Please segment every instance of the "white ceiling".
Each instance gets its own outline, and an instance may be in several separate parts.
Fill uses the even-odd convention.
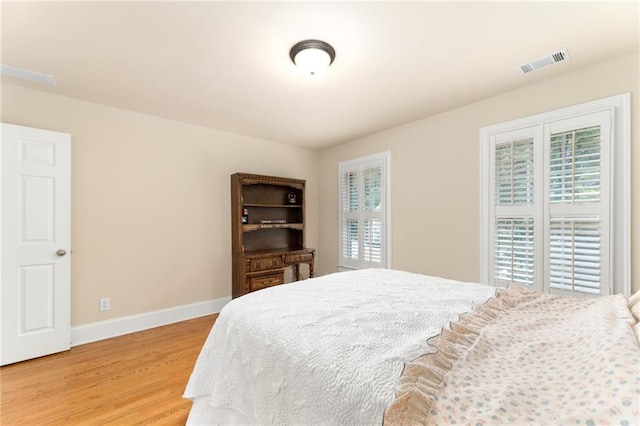
[[[639,4],[638,0],[614,2],[282,2],[2,2],[1,63],[53,75],[58,85],[49,87],[5,77],[1,82],[22,85],[75,98],[264,139],[318,149],[390,128],[599,62],[639,50]],[[317,38],[331,43],[336,51],[336,60],[324,76],[313,78],[299,74],[288,57],[290,47],[302,39]],[[519,65],[564,47],[568,48],[571,59],[523,77],[516,71]]]

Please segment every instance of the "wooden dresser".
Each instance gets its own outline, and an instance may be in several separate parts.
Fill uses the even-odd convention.
[[[313,277],[315,250],[304,247],[305,215],[305,180],[241,173],[231,175],[231,185],[232,255],[233,261],[232,270],[232,297],[239,297],[249,292],[285,283],[285,268],[294,267],[296,281],[300,276],[300,264],[308,264],[309,276]]]

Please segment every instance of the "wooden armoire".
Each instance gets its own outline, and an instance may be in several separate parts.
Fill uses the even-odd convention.
[[[315,249],[305,248],[305,180],[243,173],[234,173],[231,178],[232,262],[232,298],[239,297],[249,292],[284,283],[286,267],[294,267],[296,280],[299,279],[300,263],[309,264],[309,276],[313,277]]]

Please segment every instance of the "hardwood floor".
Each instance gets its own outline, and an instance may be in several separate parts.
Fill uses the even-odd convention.
[[[0,424],[5,425],[130,425],[145,424],[184,425],[191,405],[190,401],[182,399],[182,394],[201,348],[217,315],[212,315],[75,347],[69,351],[7,366],[0,368],[1,400]]]

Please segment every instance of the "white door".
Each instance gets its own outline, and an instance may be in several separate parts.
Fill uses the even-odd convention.
[[[0,157],[0,170],[2,179],[0,187],[0,240],[0,279],[0,366],[69,349],[70,345],[70,257],[71,248],[70,231],[70,135],[61,133],[1,123],[2,135]]]

